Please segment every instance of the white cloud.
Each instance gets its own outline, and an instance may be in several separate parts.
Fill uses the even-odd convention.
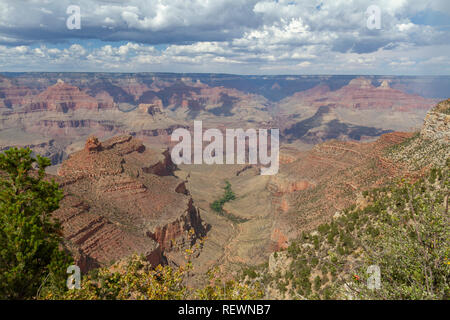
[[[269,72],[300,72],[323,73],[331,72],[382,73],[448,72],[450,38],[447,30],[435,26],[417,24],[413,17],[424,10],[436,10],[444,14],[450,14],[449,1],[397,0],[360,1],[338,0],[333,1],[317,0],[221,0],[207,1],[159,0],[155,1],[135,0],[110,2],[79,0],[82,17],[82,30],[67,30],[65,23],[67,6],[73,2],[68,0],[50,1],[29,1],[1,0],[0,5],[0,45],[1,66],[6,70],[40,70],[50,67],[60,70],[90,70],[141,71],[145,70],[253,73]],[[370,4],[381,6],[382,30],[367,30],[365,11]],[[90,38],[97,42],[94,46],[82,45]],[[432,59],[435,54],[448,59]],[[162,44],[164,49],[155,49],[158,44]],[[401,60],[404,56],[409,57],[409,61]]]
[[[397,24],[397,26],[398,30],[402,32],[404,31],[408,31],[414,28],[415,25],[412,23],[404,23],[400,24]]]

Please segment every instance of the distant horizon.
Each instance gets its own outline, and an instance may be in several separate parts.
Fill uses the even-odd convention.
[[[117,80],[130,79],[145,84],[154,80],[172,83],[181,82],[188,86],[195,86],[195,84],[204,84],[211,87],[218,87],[233,88],[242,91],[261,95],[270,100],[277,101],[297,92],[310,89],[319,85],[326,85],[332,91],[348,85],[355,79],[364,79],[368,81],[375,87],[381,86],[383,81],[387,81],[389,87],[425,97],[439,99],[448,97],[448,89],[450,85],[450,75],[413,75],[351,74],[304,74],[300,75],[292,74],[253,75],[225,73],[216,73],[212,72],[206,73],[158,72],[135,72],[59,71],[6,72],[2,71],[0,76],[25,86],[38,87],[43,84],[50,86],[56,84],[59,78],[68,84],[84,88],[83,80],[97,80],[107,82],[113,82]]]
[[[207,75],[211,74],[216,75],[239,76],[269,77],[274,77],[281,76],[286,77],[293,76],[291,77],[314,76],[344,76],[353,77],[358,76],[363,77],[367,76],[372,77],[450,77],[450,74],[440,74],[436,75],[430,74],[419,74],[415,75],[405,74],[322,74],[318,73],[304,74],[246,74],[233,73],[213,72],[181,72],[159,71],[138,71],[134,72],[116,71],[0,71],[0,74],[19,74],[42,73],[56,74],[60,73],[75,74],[92,73],[103,74],[171,74],[178,75],[176,74],[195,75]]]

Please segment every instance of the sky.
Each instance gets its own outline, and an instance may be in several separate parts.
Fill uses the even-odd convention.
[[[0,0],[0,71],[64,71],[221,73],[244,74],[369,74],[392,75],[450,75],[450,0],[444,0],[300,0],[108,0]],[[79,8],[80,16],[75,12],[71,6]]]

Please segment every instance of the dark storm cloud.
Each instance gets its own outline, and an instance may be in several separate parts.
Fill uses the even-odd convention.
[[[134,0],[117,2],[95,1],[69,1],[65,0],[47,1],[2,0],[0,7],[3,13],[0,17],[0,34],[9,40],[0,41],[6,44],[12,44],[16,41],[46,41],[55,42],[73,39],[96,39],[110,41],[127,41],[131,40],[142,43],[154,44],[161,43],[174,43],[194,41],[223,41],[239,37],[248,29],[258,27],[262,22],[260,18],[252,12],[256,1],[245,1],[239,0],[225,1],[217,0],[208,2],[202,1],[146,1]],[[66,12],[69,5],[79,5],[81,13],[81,30],[69,30],[66,26],[66,19],[70,16]]]

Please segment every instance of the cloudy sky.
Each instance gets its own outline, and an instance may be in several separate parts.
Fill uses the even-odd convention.
[[[120,72],[210,72],[245,74],[351,74],[450,75],[450,0],[297,0],[90,0],[0,0],[0,71],[97,71]],[[67,23],[76,27],[76,20],[68,8],[71,4],[80,8],[80,29],[68,28]],[[380,8],[379,29],[367,10],[372,4]]]

